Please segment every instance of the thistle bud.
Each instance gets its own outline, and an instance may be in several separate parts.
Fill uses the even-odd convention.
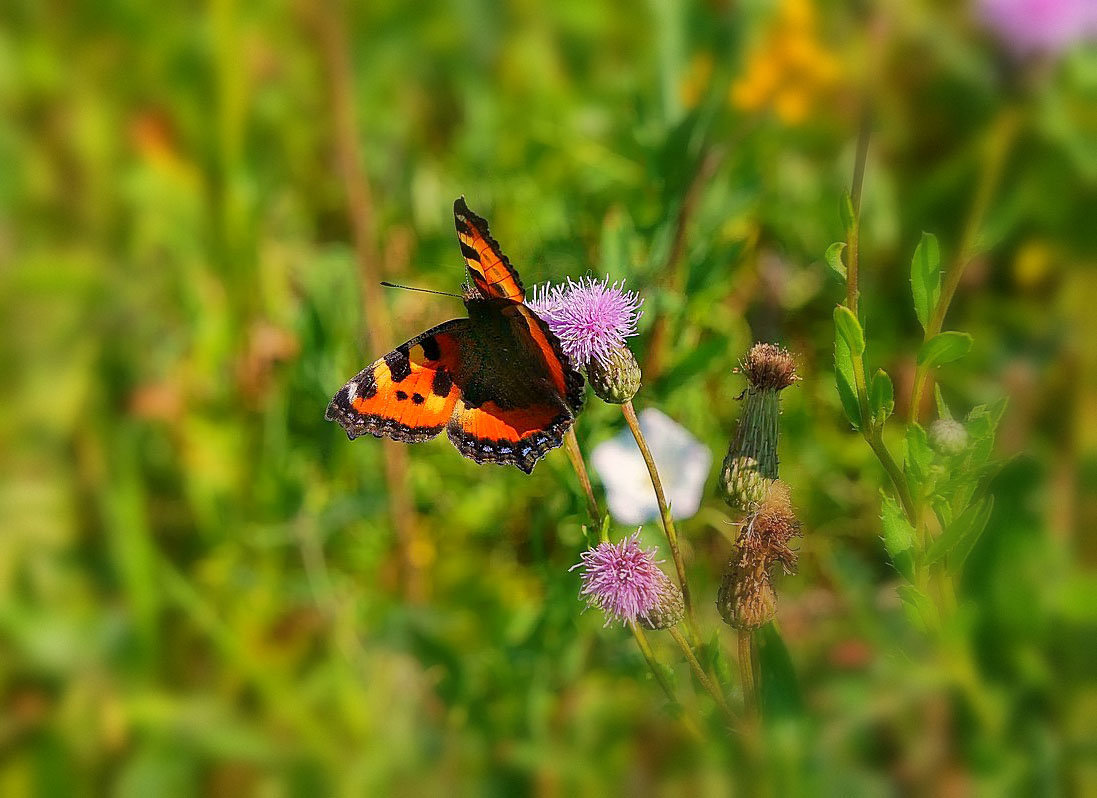
[[[938,419],[931,424],[929,430],[929,438],[932,448],[940,454],[947,456],[958,455],[966,449],[968,442],[968,433],[961,423],[953,419]]]
[[[727,502],[732,508],[747,513],[753,512],[764,497],[770,482],[778,477],[777,449],[779,426],[779,392],[793,384],[797,379],[795,361],[787,351],[771,344],[755,344],[741,364],[740,371],[747,377],[748,386],[743,395],[743,410],[721,470],[721,487]]]
[[[747,544],[736,548],[725,570],[717,596],[717,608],[724,621],[733,628],[745,631],[758,629],[774,617],[776,610],[777,598],[761,552],[757,547]]]
[[[597,396],[607,403],[622,404],[632,399],[638,391],[641,381],[641,370],[628,345],[622,344],[613,349],[604,359],[590,358],[586,370],[589,383]]]
[[[746,631],[756,629],[768,622],[776,614],[777,596],[772,583],[771,570],[778,562],[786,572],[793,572],[797,561],[796,552],[789,547],[791,540],[800,534],[800,525],[792,508],[788,487],[781,481],[772,481],[754,513],[743,523],[743,529],[723,575],[718,593],[717,606],[722,618],[733,628]]]
[[[741,456],[733,458],[726,458],[723,465],[721,485],[728,503],[737,509],[748,511],[759,504],[765,497],[770,481],[760,473],[758,461],[750,457]]]
[[[684,619],[685,609],[683,596],[678,586],[667,579],[657,604],[647,615],[640,618],[641,625],[648,630],[656,630],[665,629],[675,626]]]

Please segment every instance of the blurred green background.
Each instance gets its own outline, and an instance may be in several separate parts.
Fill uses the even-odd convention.
[[[797,691],[765,736],[765,783],[773,794],[1094,794],[1097,789],[1097,541],[1097,112],[1097,52],[1081,43],[1020,52],[982,6],[935,2],[863,4],[797,2],[377,2],[369,4],[8,0],[0,23],[0,795],[717,795],[753,793],[713,716],[700,746],[681,734],[627,632],[581,610],[573,564],[583,548],[584,501],[562,452],[551,453],[530,476],[461,459],[444,438],[408,448],[348,439],[322,416],[329,397],[358,368],[424,328],[463,312],[456,300],[376,289],[380,278],[452,292],[463,280],[450,209],[458,194],[486,218],[528,285],[587,274],[624,278],[647,299],[635,350],[646,371],[637,407],[659,406],[723,458],[743,381],[731,369],[754,340],[778,340],[799,354],[804,381],[785,393],[780,461],[805,527],[799,574],[781,578],[778,624]],[[938,234],[946,265],[970,232],[978,244],[946,326],[974,332],[973,354],[939,372],[941,391],[957,411],[1008,395],[1000,433],[996,508],[960,585],[984,711],[977,712],[937,675],[935,654],[902,612],[880,533],[881,468],[844,419],[833,382],[831,311],[844,292],[822,255],[842,234],[838,200],[849,186],[862,96],[875,98],[863,206],[863,287],[870,360],[892,373],[903,417],[920,333],[909,299],[908,259],[923,229]],[[711,476],[701,513],[681,524],[703,628],[722,630],[712,600],[734,533]],[[591,398],[576,428],[585,450],[622,429],[621,414]],[[705,710],[672,643],[652,636],[685,701]],[[998,180],[985,173],[996,141],[1002,153]],[[982,187],[986,212],[971,230]]]

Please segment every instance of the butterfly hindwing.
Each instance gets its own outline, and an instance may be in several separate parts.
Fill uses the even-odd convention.
[[[486,220],[471,211],[462,196],[454,202],[455,225],[462,253],[475,286],[484,299],[502,298],[520,302],[524,301],[525,293],[520,277],[491,235]]]
[[[499,379],[471,384],[469,392],[456,402],[446,434],[462,454],[479,463],[489,462],[514,465],[527,473],[531,472],[536,462],[550,450],[559,446],[582,406],[584,383],[582,376],[567,364],[558,341],[541,319],[523,304],[515,303],[500,308],[506,332],[498,343],[509,353],[505,362],[501,357],[498,367],[516,369],[521,379]]]
[[[452,320],[429,330],[395,349],[363,370],[339,390],[328,405],[326,419],[340,422],[351,439],[367,433],[404,442],[423,441],[438,436],[451,417],[461,391],[453,379],[460,365],[459,349],[462,335],[467,334],[471,321],[466,318]]]
[[[537,461],[549,451],[562,443],[564,435],[574,420],[573,414],[566,408],[550,400],[522,407],[504,408],[490,401],[476,407],[467,406],[463,400],[458,400],[447,430],[448,437],[461,454],[479,463],[513,464],[526,473],[531,473]]]

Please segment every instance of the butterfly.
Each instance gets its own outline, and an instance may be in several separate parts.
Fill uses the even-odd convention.
[[[326,420],[339,422],[351,440],[366,433],[405,442],[422,442],[438,436],[444,428],[458,452],[478,463],[512,464],[528,474],[547,452],[560,445],[582,407],[585,382],[581,374],[569,365],[558,340],[545,323],[525,303],[525,293],[520,277],[490,233],[486,220],[471,211],[462,196],[453,205],[456,232],[468,275],[463,295],[468,317],[450,320],[414,337],[362,370],[337,392],[327,407]]]

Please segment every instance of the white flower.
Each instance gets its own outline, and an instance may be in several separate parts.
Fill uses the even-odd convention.
[[[654,458],[674,519],[691,518],[699,508],[705,483],[712,461],[711,452],[685,429],[659,410],[649,407],[638,414],[639,424]],[[623,524],[638,525],[659,518],[659,509],[646,465],[631,432],[626,428],[619,435],[596,446],[592,453],[592,464],[605,485],[608,508],[614,519]]]

